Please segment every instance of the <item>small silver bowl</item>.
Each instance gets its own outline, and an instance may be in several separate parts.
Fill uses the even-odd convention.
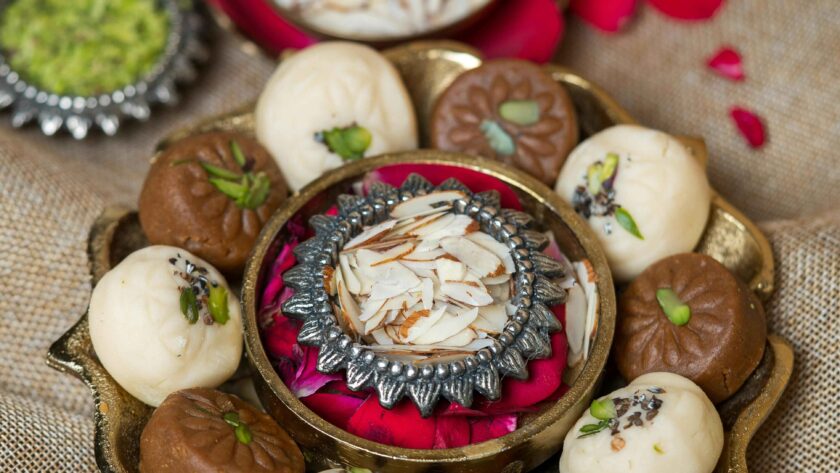
[[[201,40],[202,31],[205,23],[203,16],[192,0],[158,0],[161,7],[167,10],[171,22],[166,47],[159,60],[152,70],[136,82],[110,92],[92,96],[59,95],[26,82],[20,74],[13,70],[0,48],[0,109],[12,108],[11,123],[17,128],[37,119],[43,133],[50,137],[63,128],[67,129],[75,139],[84,139],[93,126],[98,126],[107,136],[114,136],[124,118],[132,118],[144,121],[150,116],[150,107],[157,103],[172,105],[177,102],[178,97],[175,84],[193,81],[197,75],[194,64],[206,60],[209,55]],[[0,17],[4,9],[14,0],[0,0]]]
[[[531,359],[549,357],[551,353],[550,333],[561,328],[550,307],[565,301],[566,292],[551,280],[563,273],[563,265],[542,253],[549,240],[544,234],[528,229],[533,217],[523,212],[501,208],[497,191],[474,193],[456,179],[450,179],[435,187],[420,175],[411,174],[399,189],[383,183],[375,183],[366,197],[345,194],[338,196],[338,216],[315,215],[309,220],[317,235],[295,248],[294,253],[300,263],[284,275],[284,282],[295,290],[295,294],[282,305],[284,315],[304,320],[297,339],[300,343],[319,347],[317,369],[327,374],[345,369],[348,388],[355,391],[372,388],[377,392],[380,404],[389,410],[406,395],[416,404],[423,416],[429,416],[441,396],[467,407],[471,405],[475,391],[491,401],[501,397],[501,377],[508,376],[519,379],[528,379],[527,361]],[[456,361],[405,363],[375,353],[352,340],[339,326],[322,276],[324,267],[338,265],[338,254],[345,243],[362,231],[363,226],[379,223],[387,219],[395,204],[437,190],[459,190],[467,196],[453,202],[453,211],[475,218],[481,229],[509,247],[515,263],[513,303],[517,309],[491,346]]]

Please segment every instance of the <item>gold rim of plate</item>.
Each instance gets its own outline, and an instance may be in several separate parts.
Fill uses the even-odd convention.
[[[78,377],[91,389],[95,404],[95,451],[97,464],[102,472],[135,472],[139,457],[139,436],[152,409],[126,393],[106,372],[93,353],[86,314],[51,347],[46,359],[50,366]],[[709,223],[696,251],[712,255],[745,280],[762,299],[766,300],[773,291],[773,258],[768,241],[753,223],[719,195],[714,195]],[[422,136],[434,100],[460,72],[478,66],[482,60],[475,49],[450,41],[427,41],[412,43],[387,50],[385,54],[397,67],[406,82],[415,103]],[[769,378],[759,395],[742,409],[732,429],[726,433],[726,444],[716,472],[747,473],[746,452],[749,441],[773,409],[789,381],[793,365],[793,352],[789,342],[770,334],[768,342],[775,359]],[[145,241],[135,213],[123,208],[108,208],[91,229],[89,248],[93,284],[129,251],[144,245]],[[578,112],[579,124],[585,136],[611,125],[637,122],[603,90],[570,70],[554,65],[546,65],[546,70],[569,91]],[[159,150],[178,139],[191,134],[214,130],[231,130],[253,133],[253,106],[174,132],[158,145]],[[704,165],[707,158],[704,142],[699,138],[680,137]],[[495,163],[484,162],[479,168],[493,167]],[[435,460],[426,457],[425,467]],[[423,451],[402,449],[398,453]],[[490,441],[480,445],[499,446]]]

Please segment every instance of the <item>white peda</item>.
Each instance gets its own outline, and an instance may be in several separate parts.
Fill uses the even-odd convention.
[[[651,264],[667,256],[692,251],[702,235],[710,212],[711,191],[704,169],[683,144],[666,133],[634,125],[618,125],[604,130],[590,137],[575,148],[566,160],[556,183],[555,190],[564,199],[571,202],[577,212],[586,218],[605,249],[614,276],[620,283],[631,280]]]
[[[367,46],[345,42],[325,42],[306,48],[283,61],[268,82],[259,99],[255,113],[256,136],[274,157],[292,189],[296,191],[326,172],[348,161],[383,153],[416,149],[418,144],[416,119],[410,97],[395,67],[380,54]]]
[[[157,406],[172,392],[185,388],[216,387],[228,379],[238,367],[242,351],[242,324],[239,303],[222,275],[206,262],[184,250],[168,246],[151,246],[132,253],[104,276],[94,288],[89,307],[90,334],[96,354],[106,369],[126,391],[148,405]],[[182,295],[184,291],[192,291],[195,301]],[[182,312],[182,302],[186,302],[186,310]]]
[[[566,435],[559,467],[559,473],[712,473],[722,450],[724,440],[722,422],[713,404],[699,387],[691,381],[676,374],[660,372],[642,375],[626,387],[615,391],[598,400],[612,402],[617,416],[612,424],[599,431],[596,427],[602,420],[593,416],[593,410],[600,414],[609,410],[590,408]]]

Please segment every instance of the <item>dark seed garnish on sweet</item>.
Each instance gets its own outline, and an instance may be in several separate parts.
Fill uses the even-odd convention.
[[[205,324],[210,325],[216,323],[224,325],[229,318],[227,299],[227,291],[219,285],[216,281],[212,281],[207,278],[208,270],[188,260],[184,260],[184,271],[177,271],[174,273],[188,284],[180,289],[179,303],[181,312],[190,324],[196,323],[200,318]],[[183,259],[179,253],[176,257],[168,260],[171,264],[177,267],[179,260]],[[217,286],[219,290],[213,291]]]
[[[665,393],[665,390],[659,387],[651,387],[646,390],[648,391],[655,394]]]

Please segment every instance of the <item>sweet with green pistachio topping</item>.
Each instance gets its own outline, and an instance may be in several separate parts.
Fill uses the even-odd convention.
[[[345,127],[336,127],[330,130],[325,130],[315,134],[316,141],[323,142],[328,148],[332,152],[340,156],[343,160],[348,161],[357,160],[363,158],[365,152],[370,146],[372,139],[372,134],[365,128],[355,124]]]
[[[267,175],[263,172],[252,173],[253,161],[246,158],[237,142],[233,140],[229,144],[233,158],[240,169],[239,173],[201,161],[198,162],[208,175],[208,181],[219,191],[234,201],[239,208],[253,210],[261,206],[267,199],[271,189],[271,183]]]
[[[151,71],[164,52],[168,35],[169,19],[166,11],[159,8],[155,0],[15,0],[7,7],[0,18],[0,47],[14,70],[27,82],[52,93],[88,96],[115,91],[133,83]]]
[[[499,115],[506,121],[522,126],[527,126],[532,125],[538,122],[540,118],[540,113],[539,106],[535,100],[509,100],[500,104],[499,109]]]
[[[669,321],[678,326],[682,326],[688,323],[691,317],[691,310],[689,306],[682,301],[676,293],[670,288],[659,288],[656,293],[656,297],[659,304]]]

